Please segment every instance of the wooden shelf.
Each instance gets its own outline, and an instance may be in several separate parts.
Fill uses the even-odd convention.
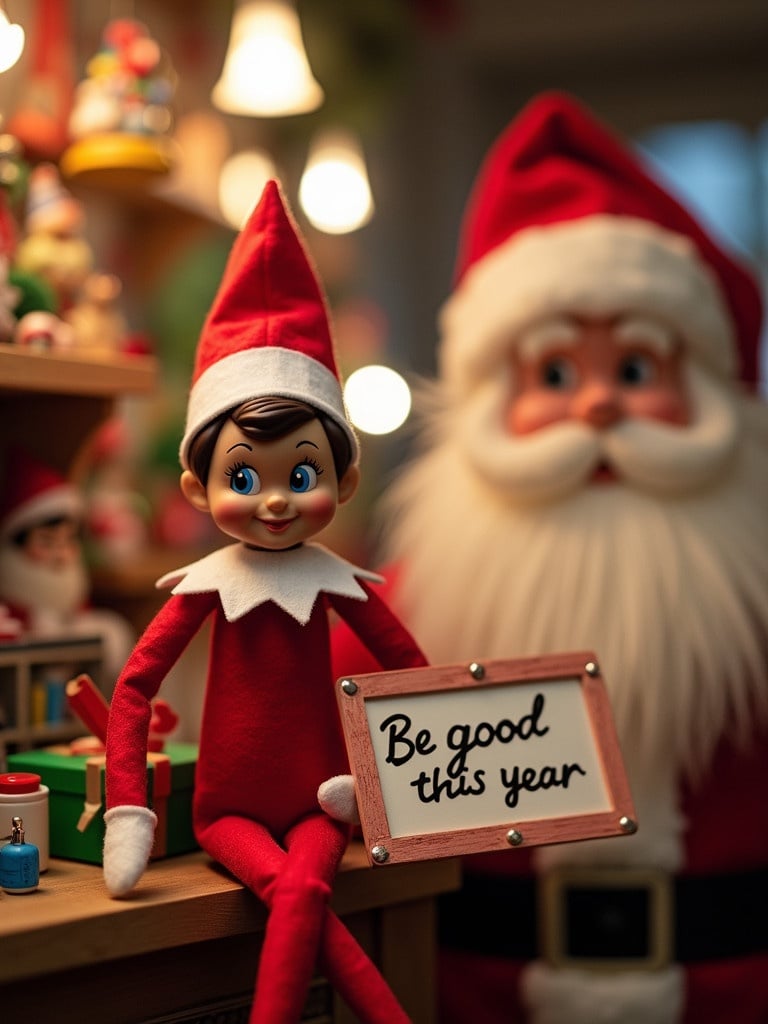
[[[157,363],[153,357],[116,355],[108,359],[96,360],[74,352],[37,352],[10,344],[0,343],[0,390],[12,392],[34,392],[40,394],[56,394],[112,398],[128,393],[137,394],[149,394],[154,390],[157,376]]]
[[[0,895],[0,999],[3,1005],[22,1005],[27,1019],[79,1024],[84,1020],[104,1019],[104,1006],[111,1024],[145,1021],[181,1008],[251,990],[266,916],[260,901],[201,852],[153,862],[131,898],[118,900],[108,898],[99,867],[54,859],[37,892],[23,896]],[[370,868],[360,843],[353,843],[346,853],[334,885],[332,906],[375,958],[414,1021],[429,1024],[434,1020],[433,984],[436,949],[434,903],[437,894],[459,888],[461,871],[456,859]],[[352,1020],[344,1007],[338,1007],[333,1021],[344,1024]]]
[[[112,412],[116,401],[125,394],[148,395],[154,391],[158,373],[154,357],[117,355],[107,359],[87,358],[83,353],[37,352],[10,344],[0,343],[0,435],[4,444],[0,448],[0,456],[4,456],[4,445],[18,444],[44,463],[73,478],[78,476],[77,456],[86,441]]]

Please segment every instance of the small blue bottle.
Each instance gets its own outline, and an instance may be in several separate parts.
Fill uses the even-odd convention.
[[[21,894],[31,892],[37,889],[39,882],[39,852],[37,846],[25,842],[24,836],[23,821],[20,817],[13,817],[10,843],[0,848],[0,887],[9,894]]]

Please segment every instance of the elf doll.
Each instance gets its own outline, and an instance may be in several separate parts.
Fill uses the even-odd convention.
[[[163,578],[158,585],[173,587],[171,596],[138,643],[117,684],[111,707],[107,746],[107,801],[104,873],[107,888],[115,897],[128,893],[142,876],[151,850],[156,818],[146,804],[146,754],[151,702],[169,669],[206,620],[212,619],[209,674],[202,724],[194,801],[194,827],[200,846],[259,896],[270,909],[250,1021],[285,1024],[299,1020],[315,962],[362,1021],[395,1024],[408,1019],[381,976],[327,904],[335,871],[348,840],[347,827],[327,816],[317,805],[318,786],[345,769],[346,760],[330,672],[328,610],[333,609],[389,669],[424,665],[425,659],[414,641],[369,585],[378,578],[308,541],[332,520],[337,506],[351,499],[358,482],[358,443],[345,415],[326,311],[320,288],[276,184],[271,181],[233,248],[223,280],[200,337],[181,452],[181,488],[187,499],[237,542]]]

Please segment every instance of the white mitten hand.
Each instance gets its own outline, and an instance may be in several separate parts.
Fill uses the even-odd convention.
[[[111,808],[104,816],[106,828],[103,855],[103,873],[106,886],[112,896],[122,896],[131,891],[138,881],[146,868],[152,848],[157,818],[155,813],[145,807],[124,805]]]
[[[360,824],[360,818],[352,775],[339,775],[329,779],[320,785],[317,795],[320,806],[330,817],[343,822],[353,824]]]

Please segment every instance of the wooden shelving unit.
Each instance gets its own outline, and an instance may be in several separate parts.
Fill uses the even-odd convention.
[[[116,401],[126,394],[148,395],[154,390],[157,376],[156,360],[143,356],[118,356],[97,360],[77,353],[33,351],[9,344],[0,344],[0,497],[4,486],[4,454],[12,445],[19,445],[32,455],[76,482],[78,475],[78,461],[90,436],[112,412]],[[20,750],[70,739],[85,730],[75,719],[54,722],[38,721],[33,712],[33,688],[46,666],[71,666],[71,675],[87,670],[98,683],[101,674],[102,640],[67,636],[61,638],[0,643],[0,763],[7,749]]]
[[[34,692],[35,686],[46,686],[46,677],[55,676],[56,682],[62,684],[79,672],[87,671],[98,684],[101,676],[102,644],[100,638],[65,638],[3,642],[0,646],[0,771],[5,763],[5,752],[25,750],[33,747],[69,740],[87,731],[83,725],[71,716],[65,715],[55,720],[45,720],[45,713],[36,716]]]
[[[14,443],[20,445],[33,455],[67,475],[71,475],[76,468],[77,456],[88,438],[111,412],[115,401],[125,394],[148,395],[154,390],[157,377],[156,359],[145,356],[114,356],[109,359],[95,360],[76,353],[42,352],[26,350],[12,344],[0,344],[0,436],[5,450]]]

